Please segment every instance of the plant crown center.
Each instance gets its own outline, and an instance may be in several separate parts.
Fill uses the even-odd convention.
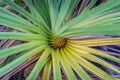
[[[60,48],[65,46],[67,41],[67,39],[63,39],[55,38],[51,38],[49,42],[49,45],[53,48]]]

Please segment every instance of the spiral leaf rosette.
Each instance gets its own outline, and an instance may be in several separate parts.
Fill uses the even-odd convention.
[[[27,79],[28,80],[35,80],[40,72],[43,71],[42,78],[42,80],[49,80],[50,75],[52,70],[54,80],[62,80],[62,72],[64,72],[68,80],[76,80],[76,75],[78,75],[81,79],[82,80],[92,80],[88,73],[89,71],[103,80],[115,80],[117,79],[113,77],[103,70],[98,66],[93,63],[96,63],[109,69],[119,75],[120,75],[120,70],[118,70],[115,66],[104,60],[101,58],[107,59],[114,62],[119,64],[120,63],[120,59],[116,57],[103,52],[92,47],[98,46],[115,45],[120,44],[120,39],[119,37],[111,38],[105,38],[107,37],[99,38],[100,39],[96,38],[81,39],[81,37],[88,36],[103,36],[107,35],[114,36],[119,36],[120,34],[120,1],[118,0],[110,0],[95,7],[97,0],[24,0],[25,5],[26,7],[25,9],[16,3],[11,1],[12,0],[1,0],[11,8],[7,9],[4,9],[1,5],[0,10],[0,25],[1,25],[17,30],[17,32],[0,32],[0,39],[2,40],[6,39],[17,40],[22,41],[22,43],[5,49],[0,50],[0,59],[5,58],[10,58],[8,63],[1,63],[0,66],[0,77],[4,76],[6,74],[12,70],[26,61],[39,54],[39,58]],[[75,11],[78,7],[78,6],[83,9],[80,11]],[[15,10],[18,14],[14,13]],[[77,4],[80,3],[82,4]],[[80,38],[75,38],[78,37]]]

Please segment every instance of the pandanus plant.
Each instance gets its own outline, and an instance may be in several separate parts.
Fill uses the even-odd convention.
[[[12,0],[2,0],[4,3],[10,6],[10,10],[7,10],[2,7],[0,7],[0,25],[3,25],[14,29],[18,31],[16,32],[0,32],[0,40],[9,39],[22,41],[22,43],[5,49],[0,50],[0,59],[6,58],[10,62],[5,64],[4,62],[0,64],[0,77],[4,76],[6,74],[14,69],[18,66],[23,64],[26,61],[34,57],[37,57],[37,61],[29,76],[28,75],[27,80],[35,80],[40,72],[43,71],[42,76],[42,80],[49,80],[50,75],[51,71],[53,72],[53,76],[54,80],[62,80],[62,72],[64,72],[69,80],[76,80],[76,75],[77,75],[83,80],[92,80],[88,73],[89,71],[103,80],[115,80],[117,79],[113,77],[103,70],[98,66],[95,63],[99,64],[109,69],[119,75],[120,75],[120,71],[116,67],[109,63],[103,60],[102,58],[107,59],[114,62],[119,64],[120,63],[120,59],[116,57],[95,49],[96,48],[92,48],[96,46],[115,45],[120,44],[120,37],[110,38],[102,37],[104,38],[85,39],[81,39],[81,37],[88,36],[102,36],[106,35],[115,36],[119,36],[120,34],[120,1],[118,0],[109,0],[106,2],[96,7],[94,6],[97,0],[42,0],[23,0],[27,6],[27,9],[23,9],[21,6],[16,3],[11,1]],[[80,6],[83,7],[82,3],[86,3],[87,6],[75,16],[73,16],[75,10],[78,5],[82,5]],[[19,15],[11,11],[12,10],[13,10],[19,13]],[[81,1],[81,4],[77,4],[80,2]]]

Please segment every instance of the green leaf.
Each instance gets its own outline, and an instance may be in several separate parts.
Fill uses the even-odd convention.
[[[56,51],[52,50],[52,57],[53,69],[54,80],[62,80],[61,72],[60,65],[60,56],[59,58],[60,54],[59,56],[60,53],[58,49]]]
[[[45,65],[42,77],[42,80],[49,80],[50,78],[51,65],[51,60],[49,59]]]
[[[80,23],[70,27],[70,30],[72,27],[72,29],[76,28],[85,27],[91,27],[103,25],[113,24],[119,22],[120,18],[120,17],[117,16],[120,16],[120,12],[113,12],[115,13],[105,14],[107,15],[93,17],[84,21],[80,22]]]
[[[107,2],[100,5],[99,6],[92,9],[88,12],[84,13],[86,14],[80,15],[83,16],[83,15],[87,17],[84,18],[87,18],[95,16],[101,14],[101,13],[111,9],[112,8],[117,6],[120,5],[120,2],[116,0],[117,1],[113,0],[111,0],[107,1]],[[86,16],[87,14],[88,16]],[[113,3],[114,3],[114,4],[113,5]]]
[[[1,77],[16,67],[27,60],[28,59],[35,55],[36,54],[40,52],[44,49],[45,49],[45,47],[47,46],[44,45],[40,46],[36,48],[35,48],[21,56],[8,64],[1,68],[0,69],[0,77]]]
[[[45,38],[43,36],[35,34],[28,33],[14,32],[0,32],[0,39],[12,39],[19,40],[28,41],[39,40],[44,39],[45,41]]]
[[[37,24],[39,22],[34,18],[36,17],[34,17],[28,12],[18,5],[10,0],[1,0],[4,2],[17,11],[28,19],[33,22],[35,23],[33,24]]]
[[[83,46],[79,46],[79,48],[87,51],[92,54],[103,57],[112,61],[117,62],[115,63],[120,63],[120,59],[119,59],[115,57],[105,53],[101,51],[90,48],[85,47]]]
[[[69,11],[66,16],[66,21],[69,21],[67,20],[72,19],[72,17],[74,10],[77,6],[78,4],[81,0],[72,0],[71,4],[70,4],[69,8],[68,12]],[[63,1],[64,1],[65,0],[63,0]]]
[[[37,41],[32,41],[34,42],[30,42],[22,44],[5,49],[1,50],[0,51],[0,58],[8,57],[8,56],[19,53],[19,52],[31,49],[41,44],[41,42]]]
[[[27,31],[32,31],[36,33],[40,33],[40,29],[35,26],[30,24],[24,23],[24,21],[22,21],[13,17],[14,16],[10,16],[5,14],[1,14],[0,17],[0,24],[3,25],[16,29],[21,30],[21,29]]]
[[[55,26],[58,15],[58,9],[57,4],[57,0],[48,0],[49,10],[50,14],[51,26],[52,30],[55,30],[53,29],[57,26]]]
[[[70,27],[80,23],[81,22],[85,20],[89,20],[88,19],[96,16],[106,11],[111,9],[112,8],[116,7],[116,6],[120,5],[120,2],[116,0],[109,0],[109,1],[103,4],[102,4],[99,6],[95,8],[94,8],[88,12],[84,13],[86,14],[81,14],[78,16],[69,21],[63,26],[61,30],[58,31],[60,32],[57,32],[58,35],[65,31],[66,29],[70,28]],[[114,4],[113,5],[113,3],[114,3]]]
[[[84,70],[72,57],[72,56],[69,55],[70,52],[67,50],[67,46],[64,50],[65,54],[66,52],[65,56],[68,56],[66,57],[69,62],[71,66],[80,77],[82,80],[92,80],[90,77]]]
[[[70,6],[71,0],[66,1],[68,0],[66,0],[60,8],[60,10],[58,14],[58,17],[56,22],[56,26],[54,30],[55,31],[57,32],[61,26],[66,17],[67,13],[68,15],[68,10]]]
[[[38,14],[42,14],[41,15],[45,21],[47,25],[50,25],[50,18],[48,9],[48,5],[47,2],[43,2],[46,0],[43,1],[43,0],[42,1],[38,0],[34,0],[36,10],[40,13]]]
[[[76,80],[75,74],[74,73],[67,59],[66,58],[65,54],[64,56],[65,53],[62,48],[60,51],[60,60],[64,70],[67,76],[68,80]]]
[[[78,53],[78,55],[86,59],[99,64],[102,65],[111,70],[118,74],[120,74],[120,71],[118,70],[112,65],[106,62],[91,54],[85,50],[86,51],[82,50],[79,50],[79,47],[75,46],[77,47],[72,47],[69,49],[73,50],[73,51]],[[119,60],[120,60],[120,59],[119,58]]]
[[[31,25],[27,26],[24,27],[30,27],[28,26],[32,27],[27,29],[31,29],[33,31],[38,31],[36,32],[41,33],[45,36],[47,35],[43,33],[43,29],[44,31],[43,26],[43,25],[39,23],[39,21],[33,16],[28,12],[14,2],[13,2],[9,0],[3,0],[3,2],[4,2],[17,11],[21,14],[28,19],[29,19],[30,23],[29,24],[30,24],[32,20],[33,24],[38,25],[36,26],[32,25],[30,26]],[[10,23],[5,23],[5,21],[1,22],[1,24],[15,29],[25,32],[29,32],[30,34],[30,32],[25,30],[24,28],[23,30],[23,26],[21,29],[21,26],[17,24],[13,24],[13,25]],[[24,23],[25,21],[25,24],[28,24],[24,19],[22,22]],[[37,26],[41,28],[40,29],[38,28],[37,27]],[[18,20],[20,21],[22,20]],[[12,14],[12,16],[13,16],[13,15]],[[15,23],[15,22],[14,21],[14,23]],[[46,32],[47,32],[47,31],[46,30]]]
[[[87,7],[82,11],[82,14],[86,13],[87,11],[91,10],[91,9],[95,4],[97,1],[98,0],[91,0]]]
[[[65,36],[63,37],[69,37],[67,38],[71,37],[80,36],[92,35],[96,36],[97,35],[114,35],[112,36],[117,35],[119,36],[120,32],[120,27],[119,29],[120,24],[114,24],[106,25],[108,24],[104,25],[97,25],[90,27],[84,27],[80,28],[70,29],[60,35],[61,37]]]
[[[42,17],[38,12],[35,7],[35,5],[34,7],[31,1],[32,0],[24,0],[24,1],[28,6],[31,12],[31,13],[35,14],[33,16],[35,15],[35,17],[39,22],[38,23],[40,28],[42,28],[40,29],[47,28],[43,30],[45,30],[48,29],[46,30],[50,31],[50,29]],[[42,27],[39,25],[44,25],[44,27]]]
[[[13,56],[11,56],[6,58],[5,59],[1,64],[0,62],[0,68],[1,68],[7,64],[12,60]],[[4,58],[3,57],[3,59],[4,59]]]
[[[75,54],[77,53],[69,48],[69,52],[72,53],[70,55],[81,65],[93,73],[98,76],[102,79],[104,80],[109,79],[111,79],[116,80],[113,78],[108,74],[104,71],[94,65],[80,56],[77,55],[79,54]],[[79,50],[80,50],[80,49],[79,48]]]
[[[27,78],[27,80],[35,80],[37,77],[39,73],[45,64],[49,59],[48,56],[50,55],[51,49],[47,47],[40,57],[35,66],[30,74]]]
[[[81,39],[75,40],[69,40],[69,42],[74,44],[77,45],[79,46],[77,47],[82,46],[92,47],[97,46],[101,46],[114,45],[119,45],[120,43],[120,38],[119,37],[117,38],[107,38],[103,37],[105,38],[96,39],[98,38],[94,39],[80,40]]]
[[[32,24],[32,23],[27,20],[26,20],[23,18],[13,13],[8,10],[1,7],[0,8],[0,14],[2,15],[3,14],[7,14],[5,15],[12,16],[10,17],[16,19],[16,20],[28,25],[36,27]]]

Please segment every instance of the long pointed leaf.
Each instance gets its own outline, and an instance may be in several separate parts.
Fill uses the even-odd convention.
[[[79,48],[74,47],[76,48],[71,47],[70,49],[78,53],[78,55],[87,59],[93,62],[95,62],[101,65],[105,66],[105,67],[110,69],[118,74],[120,74],[120,71],[118,70],[112,65],[104,61],[93,55],[86,51],[80,50],[79,49]]]
[[[35,80],[37,77],[39,73],[47,61],[48,59],[48,55],[49,57],[51,50],[50,52],[50,48],[47,48],[42,54],[35,66],[30,74],[27,79],[28,80]]]
[[[54,74],[53,72],[54,76],[54,80],[62,80],[61,73],[60,64],[60,60],[58,59],[60,59],[59,55],[60,57],[59,53],[60,55],[59,50],[56,51],[54,51],[56,52],[52,51],[52,58],[53,66],[53,70]]]
[[[45,49],[46,46],[41,46],[39,47],[38,47],[28,52],[16,59],[5,66],[1,68],[0,69],[0,77],[1,77],[16,67],[31,57],[40,52],[44,49]]]
[[[45,39],[43,36],[35,34],[24,33],[18,32],[0,32],[0,39],[13,39],[18,40],[29,41],[36,40]]]
[[[65,55],[63,54],[65,54],[62,48],[60,51],[61,55],[60,56],[61,63],[63,67],[63,69],[64,69],[69,80],[76,80],[75,74],[74,73],[68,61],[67,60]]]
[[[75,52],[70,49],[69,50],[70,52],[72,57],[80,64],[87,69],[93,73],[97,75],[104,80],[109,79],[111,79],[116,80],[113,78],[108,74],[99,68],[94,65],[83,58],[79,56],[77,56],[79,55],[75,53],[77,52]]]
[[[37,46],[41,44],[41,42],[37,41],[33,41],[35,42],[30,42],[23,44],[22,44],[5,49],[1,50],[0,51],[0,58],[2,58],[7,57],[11,55],[16,54],[22,51],[28,50]]]
[[[51,60],[47,60],[49,61],[45,64],[44,72],[43,70],[42,80],[49,80],[51,68]]]
[[[67,49],[66,47],[64,50],[64,52],[65,52],[69,62],[71,65],[71,66],[76,72],[80,77],[82,80],[92,80],[89,75],[85,72],[81,66],[68,54],[70,53]]]

